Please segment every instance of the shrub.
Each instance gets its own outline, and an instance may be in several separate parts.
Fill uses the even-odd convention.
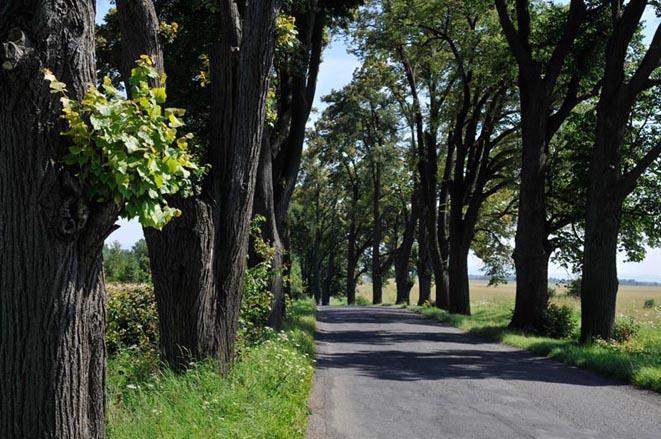
[[[548,287],[547,290],[548,299],[553,298],[556,296],[556,289],[552,287]]]
[[[617,319],[616,319],[613,336],[613,339],[618,342],[622,343],[630,341],[637,337],[641,329],[641,325],[631,317],[622,317]]]
[[[549,337],[558,338],[566,338],[571,336],[577,327],[577,323],[574,318],[572,308],[566,305],[560,306],[553,304],[551,304],[544,313],[542,325],[542,332]]]
[[[251,223],[251,233],[254,250],[258,257],[260,262],[246,270],[244,281],[244,292],[241,305],[240,318],[240,329],[242,338],[248,345],[253,345],[265,339],[267,330],[265,330],[271,310],[272,296],[270,289],[270,283],[273,276],[272,264],[274,256],[274,249],[267,244],[262,237],[260,228],[264,221],[264,217],[257,215]]]
[[[370,301],[366,298],[362,296],[358,295],[356,297],[356,305],[361,306],[366,306],[370,305]]]
[[[582,280],[581,278],[577,278],[570,281],[569,282],[566,287],[566,294],[571,297],[578,298],[582,297],[581,296],[581,286]]]
[[[106,333],[106,342],[109,354],[113,355],[124,349],[137,349],[142,352],[154,351],[158,350],[159,331],[158,318],[154,294],[151,287],[144,285],[136,285],[122,284],[120,285],[110,285],[108,289],[109,295],[107,309],[108,322]]]
[[[293,299],[296,300],[303,298],[304,294],[304,284],[301,266],[300,262],[297,258],[293,258],[289,271],[287,278],[287,280],[289,283],[291,294]]]
[[[644,305],[643,305],[645,309],[652,309],[654,308],[656,304],[654,299],[647,299],[646,301],[645,299]]]

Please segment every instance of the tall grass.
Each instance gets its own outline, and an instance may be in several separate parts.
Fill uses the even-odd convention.
[[[274,333],[264,342],[256,346],[244,348],[239,359],[228,376],[221,376],[212,363],[194,364],[186,373],[176,374],[159,367],[153,355],[125,350],[110,360],[108,368],[108,437],[113,438],[265,438],[303,438],[306,430],[308,412],[307,403],[313,371],[314,341],[314,307],[309,300],[294,303],[285,331]]]

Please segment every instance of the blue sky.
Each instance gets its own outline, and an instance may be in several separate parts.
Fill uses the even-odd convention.
[[[317,92],[315,102],[315,108],[322,109],[320,98],[334,89],[338,89],[350,82],[353,72],[360,64],[359,60],[354,56],[348,53],[346,44],[341,38],[335,38],[330,46],[326,48],[319,76]],[[649,249],[646,259],[639,263],[625,263],[623,254],[618,257],[618,274],[621,279],[632,278],[643,281],[661,281],[661,249]],[[111,241],[118,241],[125,247],[130,247],[143,236],[141,227],[137,221],[120,220],[119,225],[122,226],[107,239]],[[650,8],[644,16],[647,22],[646,31],[646,41],[650,41],[653,30],[659,21]],[[110,6],[108,0],[98,0],[97,5],[97,21],[101,21]],[[554,277],[566,277],[570,275],[561,267],[552,264],[549,268],[550,275]],[[482,261],[472,256],[469,262],[469,269],[471,273],[479,273]]]

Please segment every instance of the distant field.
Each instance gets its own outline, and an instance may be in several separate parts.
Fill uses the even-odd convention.
[[[634,286],[622,285],[619,290],[617,302],[617,313],[634,318],[639,321],[650,323],[656,326],[661,325],[661,287],[643,286]],[[515,294],[515,283],[510,283],[493,287],[488,286],[486,281],[476,280],[470,280],[470,286],[471,302],[473,306],[477,305],[513,303]],[[579,308],[579,300],[564,295],[564,288],[552,285],[558,293],[553,302],[560,304],[566,304]],[[384,304],[395,304],[396,290],[394,282],[390,281],[384,286],[383,299]],[[363,284],[358,287],[358,295],[371,302],[372,297],[371,284]],[[418,287],[416,283],[411,292],[411,303],[416,305],[418,298]],[[644,308],[644,302],[649,299],[654,299],[657,307],[651,308]]]

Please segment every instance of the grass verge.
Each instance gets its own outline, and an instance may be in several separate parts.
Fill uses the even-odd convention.
[[[585,346],[578,344],[575,337],[567,339],[556,339],[531,335],[507,329],[507,325],[511,316],[511,304],[491,304],[479,304],[473,307],[473,316],[467,316],[452,314],[431,306],[411,306],[409,309],[466,331],[490,337],[506,344],[573,365],[626,381],[639,387],[661,392],[661,333],[655,325],[644,326],[636,338],[626,343],[600,342]]]
[[[307,427],[308,399],[313,372],[314,343],[313,339],[315,323],[312,301],[299,301],[294,304],[284,331],[272,334],[266,341],[256,346],[245,348],[230,374],[221,377],[212,364],[195,364],[187,373],[177,374],[154,366],[158,361],[156,354],[124,350],[108,362],[108,437],[113,438],[287,438],[303,438]]]

